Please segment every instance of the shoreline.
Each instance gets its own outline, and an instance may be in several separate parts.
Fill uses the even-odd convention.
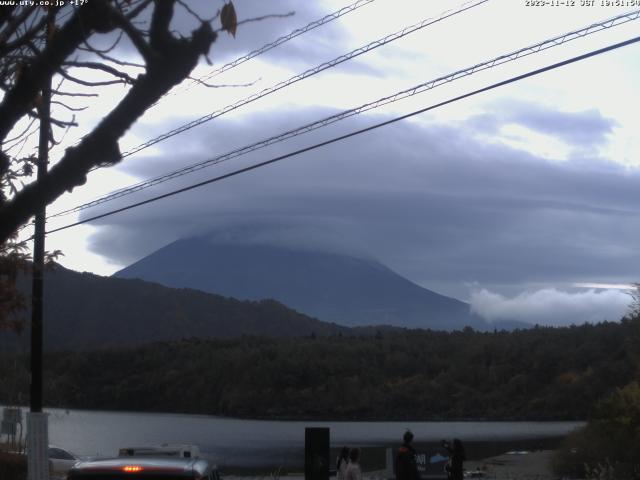
[[[357,423],[361,422],[374,423],[418,422],[425,423],[472,423],[476,422],[499,423],[586,423],[587,419],[577,418],[566,418],[544,417],[538,418],[498,416],[476,417],[445,417],[441,416],[423,417],[407,417],[403,416],[382,418],[361,416],[352,416],[336,417],[329,415],[303,416],[269,415],[226,415],[217,413],[155,410],[151,409],[145,410],[139,410],[123,408],[87,408],[71,406],[52,406],[48,405],[43,407],[43,412],[57,415],[68,415],[74,412],[79,412],[105,414],[124,414],[147,415],[176,416],[202,417],[225,420],[236,420],[266,422],[286,422],[295,423],[306,422]],[[25,412],[29,411],[29,406],[0,403],[0,408],[19,408]]]

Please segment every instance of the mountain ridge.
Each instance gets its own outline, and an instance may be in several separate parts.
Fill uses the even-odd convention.
[[[405,328],[421,328],[443,330],[461,329],[467,326],[484,330],[492,328],[490,324],[471,312],[468,304],[421,287],[377,261],[340,253],[263,244],[215,243],[204,237],[194,237],[173,242],[115,273],[116,278],[138,278],[177,288],[194,288],[235,298],[252,300],[272,298],[298,311],[319,319],[350,327],[381,324]]]
[[[260,335],[278,337],[351,334],[348,328],[320,321],[290,309],[275,300],[242,301],[192,289],[176,289],[143,280],[105,277],[86,272],[81,273],[58,266],[45,273],[44,318],[45,350],[80,349],[113,346],[129,346],[161,341],[172,341],[187,338],[231,338],[246,335]],[[0,332],[0,342],[9,346],[19,343],[26,347],[29,333],[25,331],[17,340],[10,332]],[[19,278],[20,289],[28,299],[31,284],[29,276]]]

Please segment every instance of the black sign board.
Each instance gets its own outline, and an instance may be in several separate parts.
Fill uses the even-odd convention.
[[[305,428],[305,480],[329,480],[329,470],[330,460],[329,455],[330,433],[329,428]]]

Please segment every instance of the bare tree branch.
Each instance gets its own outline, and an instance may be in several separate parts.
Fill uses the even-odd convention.
[[[151,4],[153,0],[141,0],[137,6],[134,5],[132,9],[126,14],[126,19],[127,17],[130,21],[131,20],[135,18]]]
[[[61,96],[82,97],[97,97],[100,95],[96,93],[76,92],[69,92],[63,91],[56,89],[52,89],[52,93],[56,95],[57,96]]]
[[[177,0],[178,3],[193,17],[200,22],[209,23],[219,16],[219,11],[213,16],[211,18],[207,19],[202,18],[199,14],[192,9],[190,7],[185,1],[181,0]]]
[[[210,84],[198,78],[192,77],[190,75],[189,79],[195,82],[200,85],[204,86],[208,88],[234,88],[247,87],[255,85],[262,78],[259,78],[251,82],[244,83],[240,84]]]
[[[153,61],[154,52],[153,52],[140,31],[133,26],[129,19],[116,10],[112,8],[112,14],[115,22],[129,38],[138,51],[140,53],[147,64]]]
[[[34,5],[29,8],[25,8],[22,13],[14,17],[10,16],[7,17],[7,25],[0,34],[0,42],[8,42],[11,37],[15,34],[17,30],[28,18],[35,10],[36,8]]]
[[[62,65],[80,68],[85,68],[103,71],[121,79],[125,81],[125,83],[133,84],[136,81],[126,73],[108,65],[99,62],[79,61],[67,61]]]
[[[118,84],[125,83],[133,83],[133,81],[129,82],[125,79],[118,80],[98,81],[89,81],[83,80],[70,74],[63,69],[59,69],[57,73],[64,77],[66,79],[72,82],[85,86],[93,87],[98,86],[105,86]]]
[[[29,131],[34,124],[36,120],[37,119],[32,119],[28,124],[26,128],[20,133],[13,137],[13,138],[7,139],[2,143],[4,144],[8,144],[17,140],[18,140]]]
[[[53,101],[50,103],[57,105],[58,105],[70,111],[74,112],[78,112],[82,111],[87,110],[88,106],[82,107],[72,107],[62,102],[58,101]]]
[[[78,50],[81,50],[97,54],[107,54],[114,50],[118,45],[123,37],[124,33],[123,31],[120,31],[116,38],[112,44],[106,48],[102,49],[98,49],[98,48],[90,44],[88,38],[83,41],[83,46],[79,46]]]
[[[76,126],[78,125],[74,120],[70,121],[66,121],[57,119],[53,117],[50,117],[50,122],[56,126],[64,128],[66,128],[70,126]],[[40,117],[39,113],[35,111],[31,110],[31,111],[27,112],[27,116],[31,117],[32,118],[39,119]]]
[[[284,14],[272,14],[255,17],[242,20],[237,22],[237,26],[249,23],[262,21],[267,19],[274,18],[285,18],[290,17],[295,15],[295,11],[291,11]],[[218,32],[224,31],[224,28],[219,28],[221,29],[215,30]]]
[[[79,46],[85,35],[83,25],[90,25],[97,31],[103,31],[109,28],[110,7],[107,0],[94,0],[77,9],[71,19],[59,30],[52,36],[46,49],[29,65],[24,68],[24,72],[7,93],[0,104],[0,141],[5,138],[10,130],[20,117],[26,115],[30,108],[30,104],[47,79],[53,75],[67,57]]]
[[[101,52],[92,52],[94,53],[104,60],[108,61],[121,66],[125,66],[138,68],[143,69],[147,67],[143,64],[129,62],[121,60]]]
[[[48,20],[46,16],[43,16],[40,21],[23,34],[22,34],[12,42],[0,43],[0,53],[4,54],[15,50],[22,46],[26,45],[41,31]]]
[[[156,2],[152,22],[150,47],[154,50],[147,58],[148,63],[146,73],[140,75],[121,101],[78,145],[68,148],[60,161],[54,165],[43,180],[26,186],[0,207],[0,242],[6,241],[12,233],[32,215],[34,204],[49,203],[63,193],[85,183],[87,174],[93,167],[117,163],[121,158],[118,140],[144,112],[168,91],[187,77],[196,65],[200,56],[206,54],[217,36],[209,24],[204,23],[187,38],[176,38],[169,34],[169,25],[173,11],[173,1],[164,0]],[[115,15],[110,4],[108,15],[116,25],[122,25],[123,15]],[[79,45],[83,39],[73,36],[75,46]],[[57,55],[60,66],[65,60]],[[68,35],[78,34],[77,30],[71,30]],[[53,55],[48,46],[44,51]],[[3,126],[0,119],[0,134]]]

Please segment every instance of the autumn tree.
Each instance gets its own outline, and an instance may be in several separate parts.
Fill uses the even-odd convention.
[[[0,6],[0,140],[0,315],[0,328],[11,324],[14,312],[25,305],[14,287],[14,281],[27,258],[23,245],[15,243],[16,233],[37,211],[63,194],[86,182],[88,173],[94,168],[116,164],[122,159],[118,141],[144,113],[172,88],[187,78],[202,57],[206,57],[219,32],[225,30],[234,35],[237,24],[234,7],[229,1],[216,12],[212,2],[206,2],[212,11],[206,17],[194,11],[185,0],[76,0],[63,2],[47,2],[50,6],[26,5]],[[76,125],[71,99],[84,98],[90,108],[91,97],[99,96],[101,87],[119,83],[127,86],[111,111],[76,144],[66,149],[44,176],[36,181],[34,173],[36,156],[24,148],[43,116],[43,91],[53,80],[51,104],[58,106],[50,118],[49,146],[56,145],[65,130]],[[189,32],[176,32],[174,22],[178,9],[196,20],[196,28]],[[136,63],[123,58],[122,50],[128,44],[141,60]]]

